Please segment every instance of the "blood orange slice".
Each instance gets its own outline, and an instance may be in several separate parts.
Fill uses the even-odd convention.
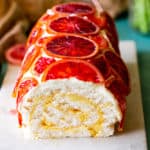
[[[70,33],[82,34],[86,35],[93,34],[97,33],[99,29],[97,25],[92,22],[77,16],[68,16],[66,17],[62,17],[52,21],[50,25],[50,28],[57,32]]]
[[[56,57],[65,58],[78,58],[82,59],[89,58],[95,55],[98,51],[97,45],[94,41],[90,40],[87,38],[79,36],[71,35],[62,35],[60,36],[56,36],[49,41],[47,42],[46,47],[46,52],[50,55],[52,55]]]
[[[105,38],[104,36],[100,35],[95,35],[90,38],[95,41],[99,46],[101,48],[105,48],[105,49],[109,47],[109,43],[108,42]]]
[[[74,77],[80,80],[87,81],[95,82],[96,83],[103,82],[104,80],[101,74],[97,69],[96,67],[89,63],[83,60],[71,59],[73,60],[64,60],[58,61],[49,66],[44,73],[43,80],[43,81],[51,79],[60,79]]]
[[[40,59],[39,57],[34,66],[34,71],[35,71],[39,74],[40,74],[45,70],[47,66],[55,61],[55,59],[53,58],[44,57],[40,57]]]
[[[31,45],[31,44],[35,44],[35,43],[40,36],[41,36],[43,32],[42,28],[38,27],[37,27],[33,28],[33,29],[30,34],[27,42],[27,47]]]
[[[93,6],[92,8],[89,4],[85,3],[75,3],[71,2],[73,3],[68,3],[55,6],[54,9],[58,12],[64,13],[68,13],[83,14],[93,14],[94,12]]]
[[[11,47],[7,50],[6,51],[5,55],[6,59],[9,63],[11,63],[15,65],[20,65],[23,59],[26,52],[25,44],[19,44],[15,45]]]
[[[131,86],[128,84],[130,84],[129,81],[129,77],[126,66],[125,65],[119,56],[118,56],[114,53],[110,51],[107,51],[105,54],[105,56],[107,60],[111,66],[119,75],[124,82],[124,83],[127,87]]]
[[[18,86],[21,80],[21,79],[26,71],[30,68],[33,62],[38,55],[40,55],[40,49],[38,47],[34,47],[30,46],[32,47],[28,48],[28,50],[25,56],[24,60],[22,64],[19,72],[18,75],[14,88],[12,95],[15,97],[16,95]]]
[[[27,79],[23,79],[25,80],[21,82],[18,89],[18,94],[16,104],[17,111],[18,111],[18,107],[20,102],[21,102],[24,95],[32,88],[38,84],[37,80],[33,78],[29,78]],[[18,112],[18,122],[21,127],[22,125],[22,116],[20,112]]]
[[[95,65],[100,71],[104,78],[107,79],[109,77],[111,68],[108,63],[104,55],[102,54],[96,59],[91,60],[91,63]]]
[[[19,85],[18,90],[17,103],[17,107],[20,102],[21,102],[22,98],[30,89],[38,84],[38,81],[36,79],[32,78],[27,78],[29,79],[24,79],[24,81],[22,81]]]

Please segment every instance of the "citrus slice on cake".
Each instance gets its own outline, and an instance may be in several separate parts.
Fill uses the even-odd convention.
[[[93,41],[87,38],[81,36],[73,35],[68,34],[70,35],[64,34],[66,35],[56,36],[52,38],[52,39],[47,42],[46,46],[46,50],[47,54],[51,55],[55,57],[66,58],[78,58],[83,59],[92,57],[98,52],[98,48],[96,43]]]
[[[95,10],[93,10],[95,9],[88,4],[86,3],[75,3],[71,2],[73,3],[67,3],[55,6],[54,9],[56,11],[62,13],[73,13],[83,15],[93,14]]]
[[[39,74],[40,74],[45,70],[48,65],[56,61],[55,60],[54,58],[44,57],[42,56],[38,58],[34,66],[34,71]]]
[[[99,29],[97,25],[90,21],[86,18],[85,19],[78,16],[66,16],[68,17],[64,17],[58,18],[54,20],[50,23],[50,28],[57,32],[68,33],[73,33],[86,35],[95,34],[99,31]]]
[[[38,84],[38,81],[37,80],[33,78],[28,78],[30,79],[24,79],[24,81],[23,81],[19,84],[18,93],[17,104],[17,106],[19,102],[20,103],[22,99],[23,96],[32,88]]]
[[[97,71],[96,67],[89,63],[83,60],[77,60],[73,59],[71,60],[62,60],[54,63],[48,67],[44,73],[43,79],[44,81],[52,79],[60,79],[74,77],[80,80],[87,81],[89,81],[97,83],[102,82],[104,81],[102,76],[98,70]]]

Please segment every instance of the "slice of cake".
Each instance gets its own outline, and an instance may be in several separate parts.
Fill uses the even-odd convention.
[[[126,102],[125,97],[129,94],[130,90],[128,71],[120,56],[118,45],[118,38],[113,21],[105,11],[98,13],[94,7],[86,3],[66,3],[55,6],[47,11],[39,20],[32,30],[27,42],[27,52],[21,66],[13,93],[13,95],[16,99],[19,123],[25,134],[30,137],[44,139],[66,137],[106,137],[114,134],[115,128],[122,131],[123,127],[124,118],[126,107]]]

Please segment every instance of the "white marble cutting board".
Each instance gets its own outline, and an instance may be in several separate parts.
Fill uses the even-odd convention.
[[[3,83],[2,87],[0,91],[0,150],[11,150],[9,149],[16,150],[147,150],[146,144],[146,140],[144,123],[142,105],[139,77],[138,71],[136,51],[135,43],[131,41],[122,41],[120,44],[121,54],[129,69],[130,74],[131,78],[131,86],[132,90],[131,94],[127,97],[127,112],[124,132],[120,133],[108,138],[95,138],[97,139],[89,138],[85,138],[77,139],[79,138],[72,139],[74,138],[68,139],[54,139],[46,141],[42,140],[37,140],[39,141],[34,140],[24,139],[22,134],[21,129],[18,128],[16,116],[10,115],[9,111],[13,108],[15,108],[15,103],[11,96],[12,87],[13,87],[18,69],[18,67],[10,65],[8,66],[8,70]]]

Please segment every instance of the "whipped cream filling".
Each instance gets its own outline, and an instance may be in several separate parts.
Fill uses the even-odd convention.
[[[116,123],[121,121],[122,115],[117,101],[111,92],[107,90],[103,84],[97,84],[90,82],[86,82],[73,78],[68,78],[70,79],[65,79],[49,80],[40,84],[29,91],[25,96],[22,102],[19,106],[19,110],[22,115],[23,121],[23,126],[22,126],[25,136],[28,137],[42,139],[54,138],[67,137],[104,137],[108,136],[113,135],[115,126]]]

